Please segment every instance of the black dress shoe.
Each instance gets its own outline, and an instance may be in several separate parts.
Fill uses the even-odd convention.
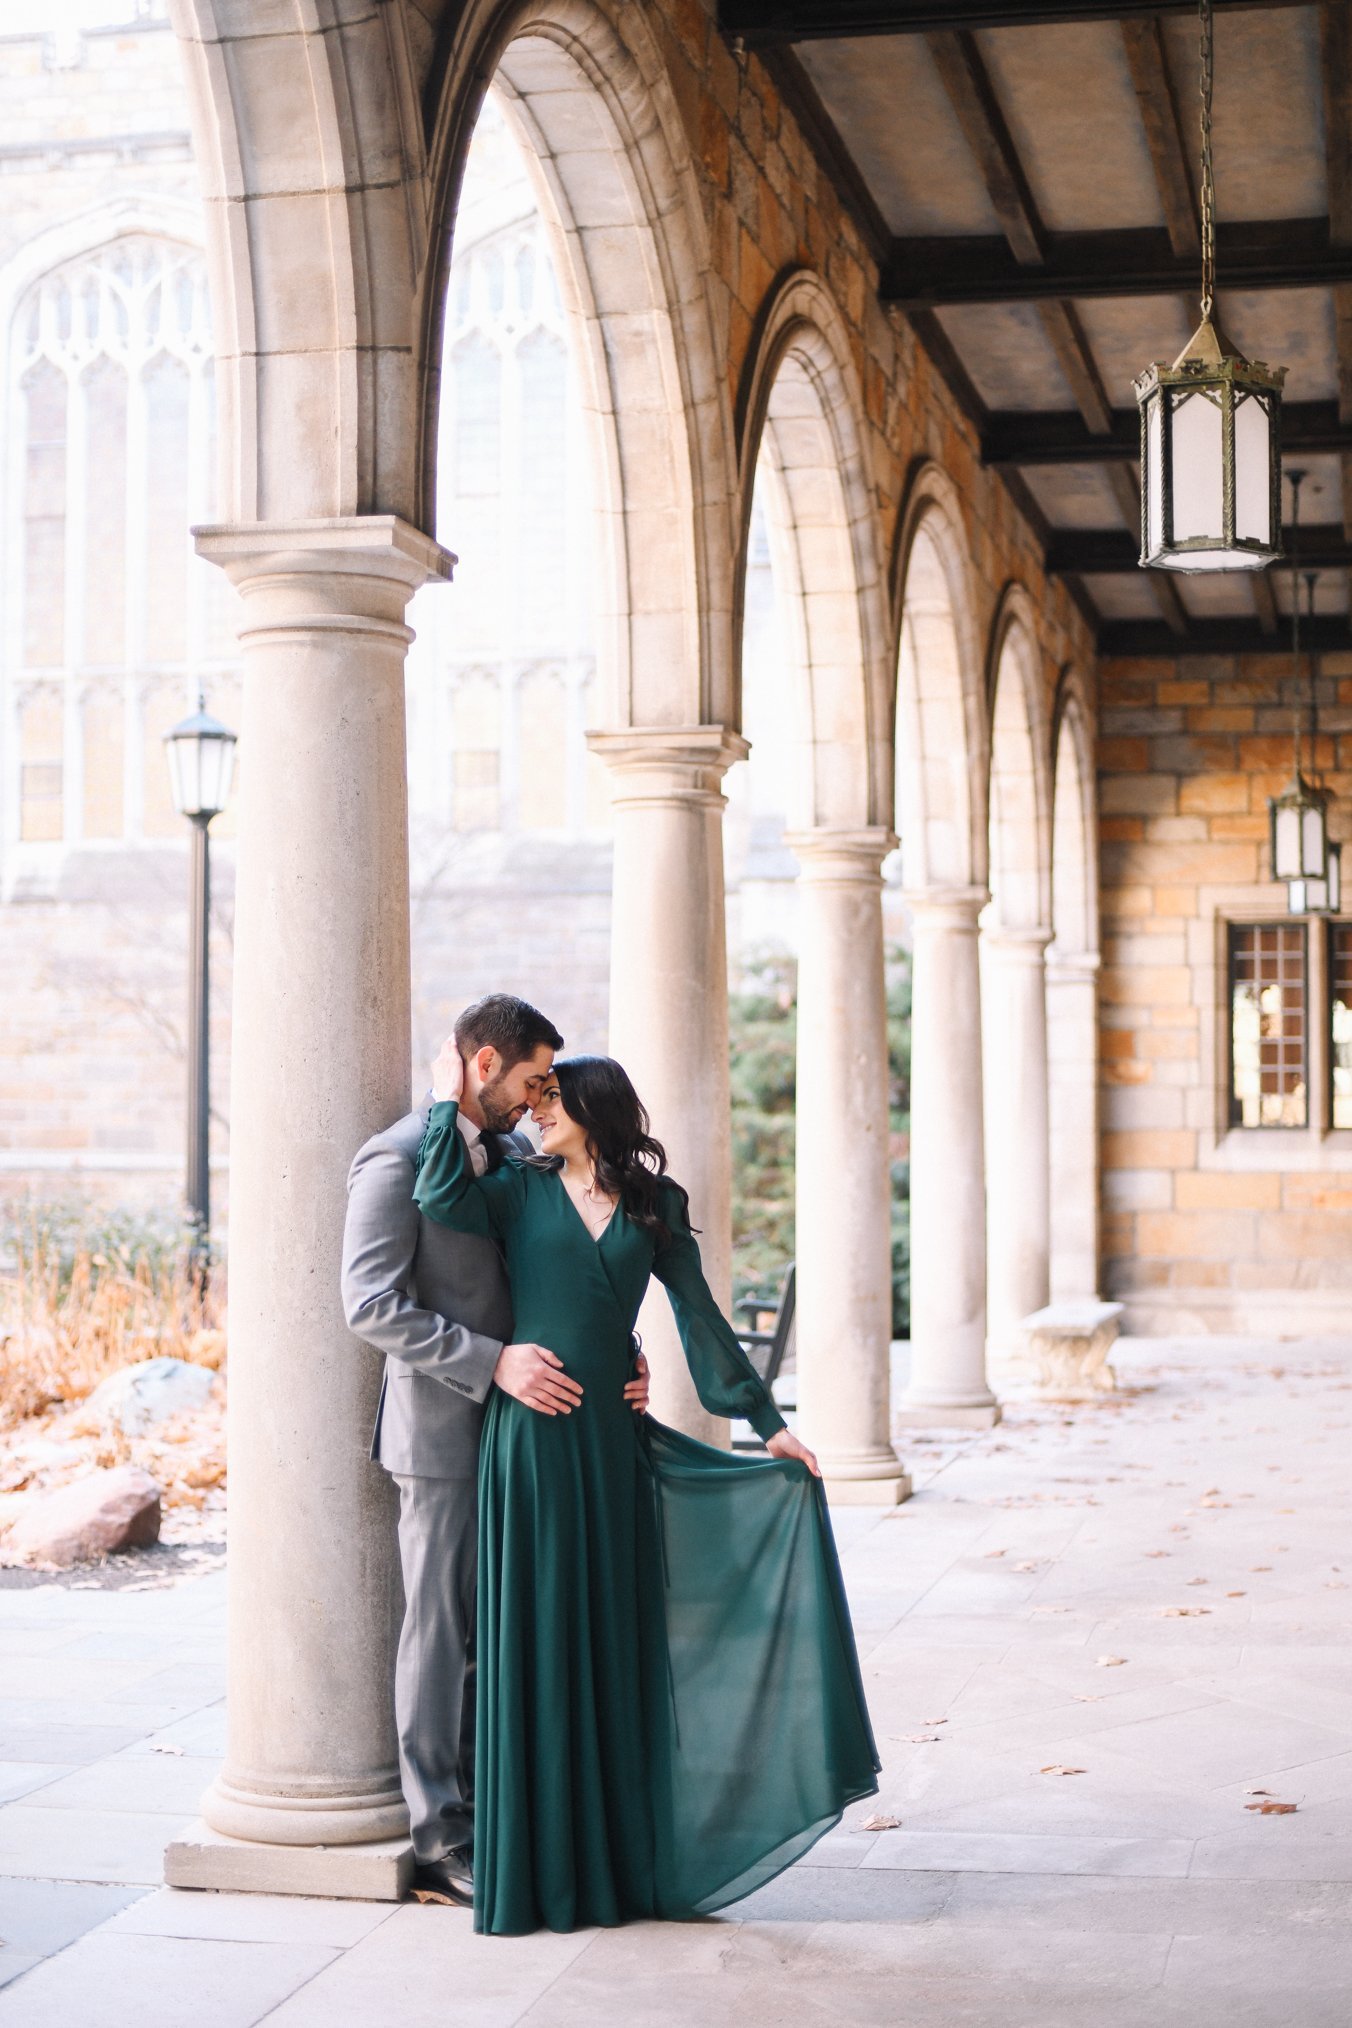
[[[454,1849],[440,1859],[417,1865],[409,1897],[421,1903],[473,1907],[473,1878],[470,1858],[467,1848]]]

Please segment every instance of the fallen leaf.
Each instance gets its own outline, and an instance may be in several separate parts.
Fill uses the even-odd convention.
[[[1096,1658],[1096,1666],[1105,1667],[1120,1666],[1126,1664],[1127,1658],[1115,1655],[1103,1655]]]
[[[1241,1598],[1247,1595],[1244,1590],[1231,1590],[1225,1594],[1227,1598]]]
[[[949,1723],[948,1717],[943,1717],[921,1722],[928,1727],[935,1727]]]
[[[1256,1574],[1259,1573],[1267,1573],[1272,1571],[1273,1566],[1252,1566],[1251,1571]]]
[[[1258,1797],[1267,1797],[1273,1793],[1262,1787],[1247,1787],[1244,1792],[1246,1795]]]
[[[1071,1693],[1072,1701],[1088,1702],[1105,1701],[1101,1695],[1088,1693]]]
[[[1210,1609],[1201,1607],[1191,1607],[1172,1606],[1163,1608],[1160,1616],[1167,1617],[1180,1617],[1209,1616]]]
[[[983,1552],[986,1560],[1000,1558],[1005,1556],[1007,1551],[1003,1548]]]
[[[1016,1571],[1023,1573],[1031,1573],[1037,1571],[1040,1566],[1038,1561],[1022,1561],[1015,1564],[1013,1567]]]
[[[183,1746],[167,1743],[152,1743],[149,1750],[159,1754],[182,1757],[184,1753]]]
[[[1167,1558],[1171,1553],[1166,1550],[1159,1549],[1143,1553],[1148,1559],[1156,1559]]]
[[[1187,1585],[1191,1587],[1207,1585],[1209,1581],[1207,1578],[1198,1576],[1191,1579],[1187,1580]]]
[[[1297,1812],[1298,1805],[1277,1801],[1252,1802],[1245,1805],[1246,1810],[1265,1815],[1278,1815],[1293,1814]]]
[[[1051,1764],[1040,1768],[1039,1773],[1060,1776],[1071,1776],[1085,1773],[1086,1769],[1059,1764]]]
[[[874,1815],[865,1820],[859,1828],[865,1832],[876,1832],[900,1828],[901,1820],[885,1815]]]

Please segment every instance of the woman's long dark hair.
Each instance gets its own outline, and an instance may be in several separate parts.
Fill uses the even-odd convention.
[[[688,1194],[668,1176],[665,1148],[650,1133],[650,1118],[624,1068],[614,1059],[582,1054],[554,1063],[551,1075],[557,1082],[565,1111],[585,1132],[599,1188],[622,1202],[627,1216],[665,1244],[672,1235],[659,1211],[659,1185],[664,1178],[677,1195],[688,1220]]]

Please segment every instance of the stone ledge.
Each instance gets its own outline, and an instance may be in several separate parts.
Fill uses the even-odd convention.
[[[197,1820],[166,1847],[164,1883],[173,1888],[395,1902],[403,1899],[411,1882],[414,1866],[413,1850],[409,1839],[340,1846],[291,1846],[232,1839]]]
[[[833,1478],[828,1471],[823,1480],[828,1504],[834,1506],[848,1506],[889,1507],[898,1505],[911,1497],[912,1483],[909,1475],[899,1466],[896,1475],[867,1479],[849,1479]]]

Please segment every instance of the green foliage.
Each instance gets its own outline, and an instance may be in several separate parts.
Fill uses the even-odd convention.
[[[783,952],[763,952],[746,963],[739,988],[730,995],[733,1174],[733,1274],[735,1303],[753,1297],[763,1308],[775,1305],[785,1266],[795,1253],[794,1196],[796,1053],[796,962]],[[908,953],[894,947],[887,955],[887,1007],[889,1052],[888,1125],[891,1181],[893,1333],[903,1337],[909,1329],[910,962]]]

